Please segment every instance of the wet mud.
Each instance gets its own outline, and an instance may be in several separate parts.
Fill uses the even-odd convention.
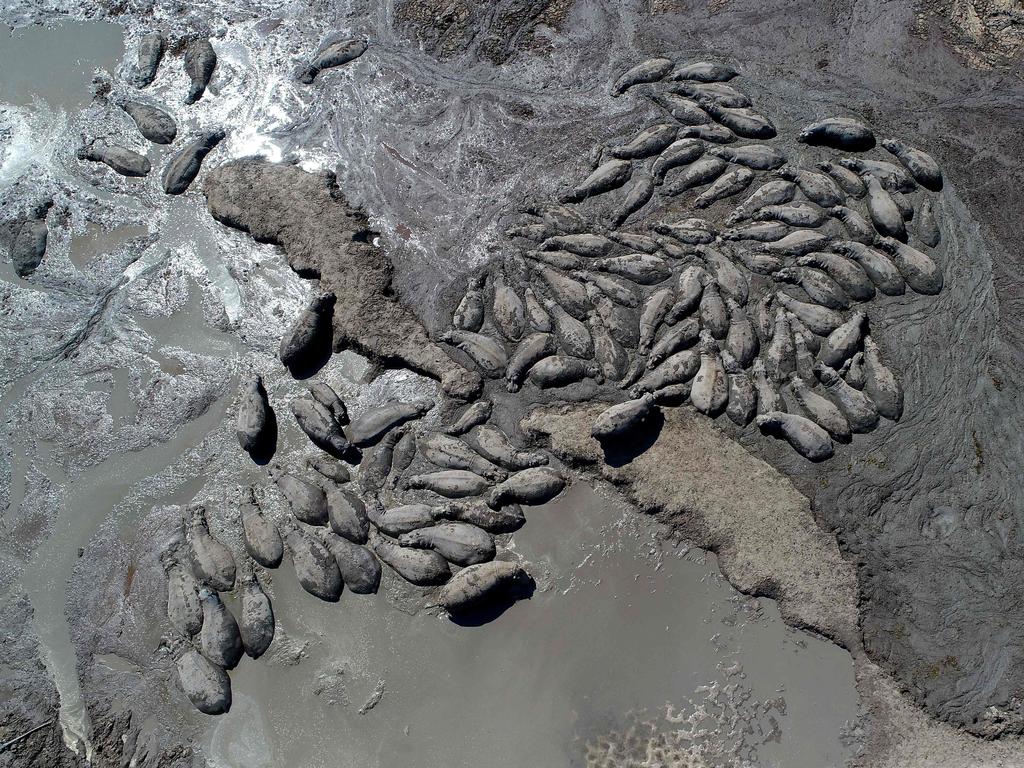
[[[354,764],[452,763],[486,752],[551,764],[897,765],[1014,762],[1020,725],[1016,655],[1015,430],[1019,359],[1012,214],[1020,205],[1020,167],[1010,155],[1019,85],[971,69],[903,3],[850,11],[808,5],[803,33],[781,41],[770,12],[733,1],[681,13],[671,4],[497,4],[492,12],[406,1],[395,9],[355,7],[304,22],[259,6],[220,25],[114,9],[127,34],[123,62],[115,26],[60,27],[57,40],[94,40],[97,49],[45,62],[71,77],[23,81],[4,96],[0,191],[6,255],[15,226],[48,200],[46,253],[29,275],[5,260],[0,271],[9,312],[3,331],[4,475],[3,626],[32,625],[2,669],[13,693],[0,726],[8,739],[55,720],[11,751],[26,766],[129,760],[152,765],[311,762],[338,752]],[[303,591],[289,566],[259,576],[275,607],[276,636],[263,657],[232,670],[233,709],[215,720],[190,710],[162,636],[169,634],[161,552],[179,541],[188,504],[207,506],[212,532],[239,554],[241,488],[255,486],[260,507],[279,522],[292,514],[266,470],[240,450],[235,433],[239,384],[259,373],[278,418],[274,457],[297,472],[318,452],[294,421],[290,406],[317,379],[334,386],[356,419],[384,401],[430,398],[440,406],[415,427],[474,434],[456,423],[489,361],[442,342],[471,279],[505,266],[485,287],[485,332],[518,341],[521,242],[504,235],[528,211],[565,196],[591,172],[590,149],[644,154],[627,142],[666,114],[637,87],[614,99],[611,83],[647,55],[728,63],[781,134],[775,144],[806,168],[828,155],[795,141],[800,127],[839,111],[927,150],[940,161],[946,181],[934,204],[944,285],[937,295],[890,296],[869,304],[871,335],[905,393],[900,420],[835,443],[833,457],[816,465],[726,414],[713,422],[692,411],[681,388],[662,394],[654,424],[624,451],[595,452],[589,431],[598,413],[618,398],[567,350],[507,391],[503,378],[487,383],[488,418],[528,450],[547,454],[572,483],[556,501],[527,509],[524,527],[498,537],[498,557],[528,567],[536,589],[479,620],[453,621],[386,567],[380,591],[325,605]],[[226,131],[182,196],[165,197],[158,172],[132,179],[74,156],[82,137],[108,136],[162,170],[187,140],[220,128]],[[333,351],[296,379],[279,361],[280,339],[322,287],[334,292]],[[149,144],[116,102],[127,92],[175,115],[179,138],[169,147]],[[201,98],[187,106],[192,81],[182,57],[190,41],[210,37],[218,59]],[[152,84],[136,90],[136,45],[157,20],[169,40]],[[333,42],[367,37],[367,51],[303,84],[297,75]],[[594,256],[551,247],[538,253],[549,273],[573,275],[580,259],[621,259],[619,250]],[[638,234],[654,222],[638,188],[612,215]],[[448,736],[443,701],[488,739]],[[49,17],[48,7],[14,4],[3,12],[8,23]],[[361,489],[381,460],[374,446],[353,473]],[[723,475],[733,465],[752,478],[740,500]],[[695,564],[680,538],[717,553],[718,563]],[[718,411],[715,388],[688,393],[700,410]],[[656,523],[638,516],[594,478],[609,480]],[[555,279],[567,310],[592,300]],[[658,290],[622,261],[606,264],[634,276],[645,299]],[[122,711],[114,699],[147,702],[146,711]],[[538,687],[554,690],[550,708],[536,707]],[[996,740],[983,744],[930,717]],[[536,290],[542,309],[553,287],[546,277]],[[499,709],[484,704],[494,688],[506,691]],[[772,511],[770,531],[759,516],[764,493]],[[239,595],[224,593],[225,604],[240,617]],[[31,60],[21,42],[12,67]],[[677,461],[686,483],[664,475]],[[923,213],[917,193],[911,236]]]

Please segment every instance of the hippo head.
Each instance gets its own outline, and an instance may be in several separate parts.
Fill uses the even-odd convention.
[[[178,544],[176,543],[169,546],[159,554],[159,560],[162,566],[166,569],[168,569],[179,564]]]
[[[414,531],[406,533],[400,535],[397,540],[401,546],[414,547],[422,545],[423,541],[423,537],[419,531]]]
[[[588,298],[595,303],[604,298],[604,295],[597,286],[590,282],[585,282],[584,285]],[[579,273],[573,273],[579,276],[585,278],[587,273],[581,272]]]
[[[531,596],[536,587],[536,582],[532,576],[522,565],[517,563],[509,577],[506,588],[510,596],[523,598]]]
[[[193,522],[206,525],[206,513],[205,506],[198,504],[192,504],[187,507],[188,513]]]
[[[894,253],[897,249],[897,243],[893,238],[882,236],[876,238],[875,243],[879,248],[888,253]]]
[[[725,371],[730,374],[739,374],[743,371],[742,367],[733,355],[728,350],[724,349],[720,353],[720,357]]]
[[[783,267],[772,273],[773,277],[779,281],[792,282],[796,281],[798,277],[796,270],[790,267]]]
[[[826,385],[833,384],[839,381],[838,373],[832,368],[819,361],[820,362],[815,363],[813,370],[816,375],[821,382]]]
[[[697,345],[698,351],[702,354],[716,354],[719,350],[719,346],[708,329],[704,329],[700,331],[698,346]]]
[[[164,635],[161,638],[156,650],[161,653],[167,654],[176,659],[181,656],[184,651],[188,646],[180,637],[176,637],[172,635]]]
[[[792,165],[786,164],[776,170],[775,174],[781,178],[788,180],[793,180],[797,175],[797,170]]]
[[[311,303],[310,308],[315,312],[319,313],[332,308],[335,303],[336,299],[335,295],[331,292],[327,291],[321,291],[315,295]]]
[[[486,502],[489,507],[496,510],[500,505],[500,501],[502,492],[500,488],[495,487],[491,489],[486,498]]]
[[[468,401],[478,396],[482,390],[483,380],[479,373],[460,367],[447,370],[442,375],[441,384],[442,388],[447,394],[456,399]],[[422,413],[429,411],[433,406],[433,401],[425,401],[432,403]],[[451,341],[443,337],[443,341]]]

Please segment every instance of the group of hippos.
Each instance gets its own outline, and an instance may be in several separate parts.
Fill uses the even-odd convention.
[[[927,252],[941,241],[931,194],[942,189],[942,173],[930,155],[890,138],[878,143],[870,128],[846,116],[821,120],[800,131],[798,142],[845,155],[799,168],[771,143],[777,129],[731,81],[739,74],[730,66],[652,58],[628,70],[612,85],[613,96],[639,91],[665,115],[623,141],[596,146],[589,174],[557,200],[529,206],[506,234],[515,251],[472,276],[441,341],[490,381],[514,393],[593,385],[601,398],[616,401],[594,421],[591,434],[608,450],[644,428],[659,407],[688,402],[696,411],[783,438],[808,461],[828,460],[838,444],[903,415],[903,391],[873,338],[865,306],[880,296],[939,293],[943,272]],[[211,533],[203,507],[189,507],[185,537],[162,556],[168,579],[168,615],[176,636],[167,640],[188,699],[204,714],[226,713],[232,701],[229,675],[243,655],[262,656],[274,638],[274,613],[257,574],[289,559],[304,590],[325,601],[338,601],[346,587],[356,595],[377,592],[384,564],[412,585],[437,590],[431,598],[454,617],[529,594],[534,582],[524,567],[499,550],[500,539],[525,524],[522,506],[544,504],[560,494],[568,481],[544,453],[522,450],[492,420],[493,403],[485,395],[445,420],[431,400],[386,403],[353,416],[332,387],[319,380],[290,403],[291,416],[319,451],[300,472],[272,462],[268,475],[287,503],[290,515],[276,519],[262,510],[256,488],[242,489],[239,554]],[[255,458],[272,455],[277,423],[260,376],[243,384],[236,427],[240,445]],[[312,352],[335,297],[318,293],[281,340],[280,359],[290,369]],[[360,56],[366,43],[346,40],[323,52],[299,77],[309,83],[321,69]],[[213,67],[200,45],[186,50],[186,69],[194,79],[188,99],[200,98]],[[140,54],[141,79],[158,63],[162,45],[147,38]],[[173,124],[124,104],[139,126],[160,122],[173,139]],[[219,597],[235,591],[240,609],[237,619]],[[892,159],[866,156],[879,144]]]
[[[528,206],[506,234],[519,250],[473,276],[443,340],[459,349],[487,376],[504,376],[513,393],[526,381],[545,390],[588,380],[627,393],[630,399],[610,407],[593,423],[593,437],[611,443],[642,427],[659,405],[685,402],[711,418],[723,414],[742,428],[754,421],[762,432],[785,439],[808,461],[824,461],[855,434],[873,431],[882,419],[900,420],[904,391],[873,338],[865,305],[878,297],[940,293],[943,271],[928,252],[941,240],[932,194],[943,188],[942,172],[930,155],[892,138],[877,142],[872,130],[851,117],[823,118],[799,131],[798,143],[844,153],[806,168],[793,164],[771,140],[778,134],[773,122],[752,108],[749,96],[728,83],[739,74],[730,66],[705,62],[681,65],[668,58],[651,58],[625,72],[611,88],[614,97],[636,89],[665,115],[619,143],[598,144],[591,155],[591,173],[555,201]],[[889,159],[864,155],[879,144]]]
[[[262,511],[256,488],[241,488],[240,537],[244,552],[236,553],[211,531],[204,506],[192,505],[187,509],[184,540],[175,541],[160,556],[167,579],[167,614],[173,632],[161,643],[174,659],[181,687],[198,711],[214,715],[229,711],[232,699],[229,673],[245,655],[258,659],[269,647],[276,631],[272,604],[260,583],[259,569],[277,569],[288,555],[301,587],[322,601],[337,602],[346,588],[354,594],[373,594],[379,589],[383,562],[409,583],[422,587],[440,587],[435,602],[454,616],[466,615],[530,593],[535,583],[518,561],[497,559],[496,537],[516,531],[526,521],[520,504],[542,504],[558,495],[567,483],[561,473],[547,466],[548,456],[518,449],[500,429],[487,423],[491,404],[480,401],[466,407],[451,424],[430,431],[415,424],[435,406],[431,400],[388,403],[350,419],[344,402],[326,382],[316,382],[289,405],[296,422],[322,453],[306,462],[317,480],[307,479],[275,462],[267,472],[285,499],[292,516],[278,521]],[[239,444],[260,464],[275,451],[276,421],[261,376],[243,383],[237,417]],[[280,360],[290,371],[315,354],[334,296],[318,293],[281,340]],[[183,194],[195,179],[207,154],[225,137],[222,130],[206,132],[171,159],[162,176],[166,194]],[[143,137],[157,144],[172,144],[178,132],[175,118],[159,107],[121,97],[114,101],[133,119]],[[151,169],[147,157],[125,148],[95,139],[79,150],[78,158],[103,163],[124,176],[146,176]],[[216,65],[216,55],[208,40],[195,40],[186,45],[182,61],[192,83],[185,104],[201,100]],[[326,45],[296,77],[310,84],[321,71],[354,60],[367,49],[364,40],[344,40]],[[154,32],[141,40],[133,85],[141,89],[153,81],[165,51],[164,37]],[[385,489],[444,498],[444,505],[415,502],[384,507],[378,494]],[[237,618],[219,595],[228,591],[237,598]],[[417,457],[427,464],[423,473],[404,475]],[[360,466],[357,482],[344,462]],[[38,257],[27,275],[41,262],[46,236]],[[472,444],[460,438],[473,430]]]
[[[32,207],[15,224],[10,249],[11,260],[17,274],[24,278],[30,276],[40,265],[45,255],[48,237],[47,216],[52,204],[52,200]],[[170,157],[162,172],[161,185],[167,195],[178,195],[185,193],[197,176],[205,159],[227,135],[220,127],[201,132]],[[119,94],[108,100],[127,114],[145,139],[156,145],[172,145],[178,136],[177,122],[167,110],[136,97]],[[152,169],[150,160],[143,154],[100,137],[94,137],[83,142],[76,152],[77,159],[104,164],[123,177],[146,177]],[[217,65],[217,55],[208,38],[197,38],[185,43],[181,64],[191,83],[183,104],[194,104],[203,98]],[[361,56],[368,46],[364,40],[346,39],[325,45],[298,73],[297,80],[310,85],[321,71],[345,64]],[[155,79],[167,48],[166,38],[160,31],[154,31],[143,36],[138,47],[138,58],[128,84],[139,90],[148,87]]]
[[[319,380],[289,404],[294,420],[320,452],[306,461],[311,478],[272,462],[267,472],[286,501],[290,516],[278,520],[262,511],[255,488],[241,489],[240,538],[245,552],[237,555],[210,531],[204,507],[196,504],[188,508],[185,541],[175,543],[161,556],[168,580],[167,614],[177,636],[164,641],[174,656],[183,689],[198,710],[211,715],[227,712],[231,703],[230,671],[246,655],[258,659],[273,641],[275,624],[272,604],[258,581],[257,568],[277,569],[288,555],[300,586],[312,595],[327,602],[337,602],[346,588],[354,594],[375,594],[382,578],[382,563],[414,586],[437,589],[434,602],[458,618],[530,594],[535,583],[518,560],[497,559],[496,537],[514,532],[526,522],[521,505],[540,505],[556,497],[567,484],[562,474],[548,465],[548,456],[518,449],[498,427],[486,423],[491,414],[491,404],[482,400],[465,407],[450,423],[433,429],[421,425],[422,418],[436,406],[432,400],[386,403],[350,418],[345,404],[332,387]],[[274,416],[259,375],[243,384],[236,431],[240,445],[255,458],[267,455],[267,440],[274,441]],[[309,340],[309,315],[304,312],[282,341],[281,359],[303,353],[303,339]],[[237,619],[219,597],[220,592],[236,592],[240,609]],[[382,499],[408,496],[402,503],[386,505]],[[423,471],[408,473],[418,460]],[[356,479],[347,465],[359,466]]]
[[[203,132],[175,153],[166,164],[160,180],[165,194],[176,195],[185,193],[198,174],[205,158],[225,137],[225,132],[219,128]],[[156,145],[171,145],[177,137],[178,129],[174,117],[165,110],[152,104],[122,96],[110,100],[129,116],[145,139]],[[151,170],[151,163],[145,155],[101,138],[92,138],[77,150],[78,159],[104,164],[120,175],[128,177],[145,177]],[[217,64],[216,52],[208,39],[200,38],[187,42],[182,57],[183,68],[190,81],[189,90],[184,100],[185,105],[194,104],[203,98]],[[139,45],[138,62],[134,70],[133,85],[141,90],[154,81],[165,51],[166,43],[161,32],[152,32],[143,37]]]

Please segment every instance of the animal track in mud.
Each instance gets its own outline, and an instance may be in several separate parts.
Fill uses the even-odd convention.
[[[871,333],[870,305],[908,291],[932,296],[942,289],[942,268],[910,241],[912,231],[926,250],[941,239],[930,195],[942,188],[941,172],[929,156],[890,138],[879,143],[889,159],[863,157],[878,144],[872,129],[851,118],[828,118],[805,127],[798,141],[837,151],[836,159],[803,169],[770,143],[777,129],[733,83],[739,74],[725,65],[654,58],[632,67],[613,84],[613,94],[632,98],[639,92],[665,111],[664,119],[617,143],[594,147],[591,173],[557,200],[529,206],[506,235],[518,251],[473,275],[442,341],[486,379],[485,394],[499,385],[520,397],[590,381],[612,405],[592,426],[608,457],[657,419],[659,408],[683,404],[784,439],[809,461],[825,461],[844,443],[903,413],[902,389]],[[434,402],[386,403],[350,421],[346,407],[332,389],[319,382],[291,406],[299,426],[326,455],[310,463],[315,482],[276,464],[269,471],[295,517],[276,521],[262,513],[255,494],[247,495],[242,516],[241,621],[237,623],[213,591],[235,589],[235,555],[209,533],[201,507],[192,510],[185,551],[167,555],[169,617],[182,637],[169,641],[184,689],[196,707],[214,715],[230,708],[230,679],[224,670],[244,651],[257,658],[273,638],[273,612],[248,559],[273,569],[289,554],[303,588],[325,601],[337,601],[346,586],[357,594],[377,591],[382,562],[411,584],[438,588],[436,601],[454,615],[491,610],[530,592],[532,581],[524,566],[501,558],[495,539],[525,524],[522,506],[545,503],[559,494],[568,481],[545,454],[523,451],[494,424],[491,399],[475,399],[439,428],[423,426]],[[239,414],[239,443],[262,462],[273,453],[273,414],[259,381],[248,383]],[[282,359],[290,364],[312,354],[320,312],[309,310],[282,342]]]

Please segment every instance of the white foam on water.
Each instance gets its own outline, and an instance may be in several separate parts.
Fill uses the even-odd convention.
[[[10,138],[0,156],[0,190],[6,189],[31,172],[38,176],[53,173],[56,154],[68,127],[68,116],[61,110],[53,110],[43,101],[35,99],[30,109],[6,104],[0,105],[0,131],[9,132]]]
[[[283,148],[272,136],[272,132],[279,131],[289,125],[287,110],[278,97],[287,90],[287,80],[277,73],[268,73],[255,77],[246,77],[238,88],[231,89],[223,95],[229,96],[218,111],[223,112],[233,128],[227,137],[225,154],[230,158],[259,155],[273,162],[280,162],[283,157]],[[259,68],[254,62],[239,62],[239,66],[251,66]]]
[[[271,46],[253,46],[246,26],[231,29],[225,39],[214,42],[218,57],[218,67],[230,74],[229,83],[215,96],[198,102],[200,121],[205,124],[224,126],[229,134],[225,142],[226,156],[232,158],[258,154],[274,162],[280,161],[284,155],[281,145],[274,137],[285,133],[303,121],[312,104],[297,90],[295,81],[285,63],[280,60]]]
[[[661,715],[641,712],[630,713],[622,726],[589,739],[584,748],[586,768],[735,768],[755,768],[762,763],[757,751],[759,745],[778,740],[781,734],[777,718],[785,713],[785,704],[781,699],[757,700],[750,689],[742,683],[726,683],[716,680],[696,688],[695,698],[680,705],[666,703]]]
[[[250,125],[240,131],[231,135],[229,139],[228,156],[234,158],[256,155],[262,156],[272,162],[280,162],[283,154],[281,147],[268,136]]]
[[[325,151],[300,150],[296,154],[299,159],[297,164],[302,170],[313,173],[325,170],[332,170],[337,160]]]

